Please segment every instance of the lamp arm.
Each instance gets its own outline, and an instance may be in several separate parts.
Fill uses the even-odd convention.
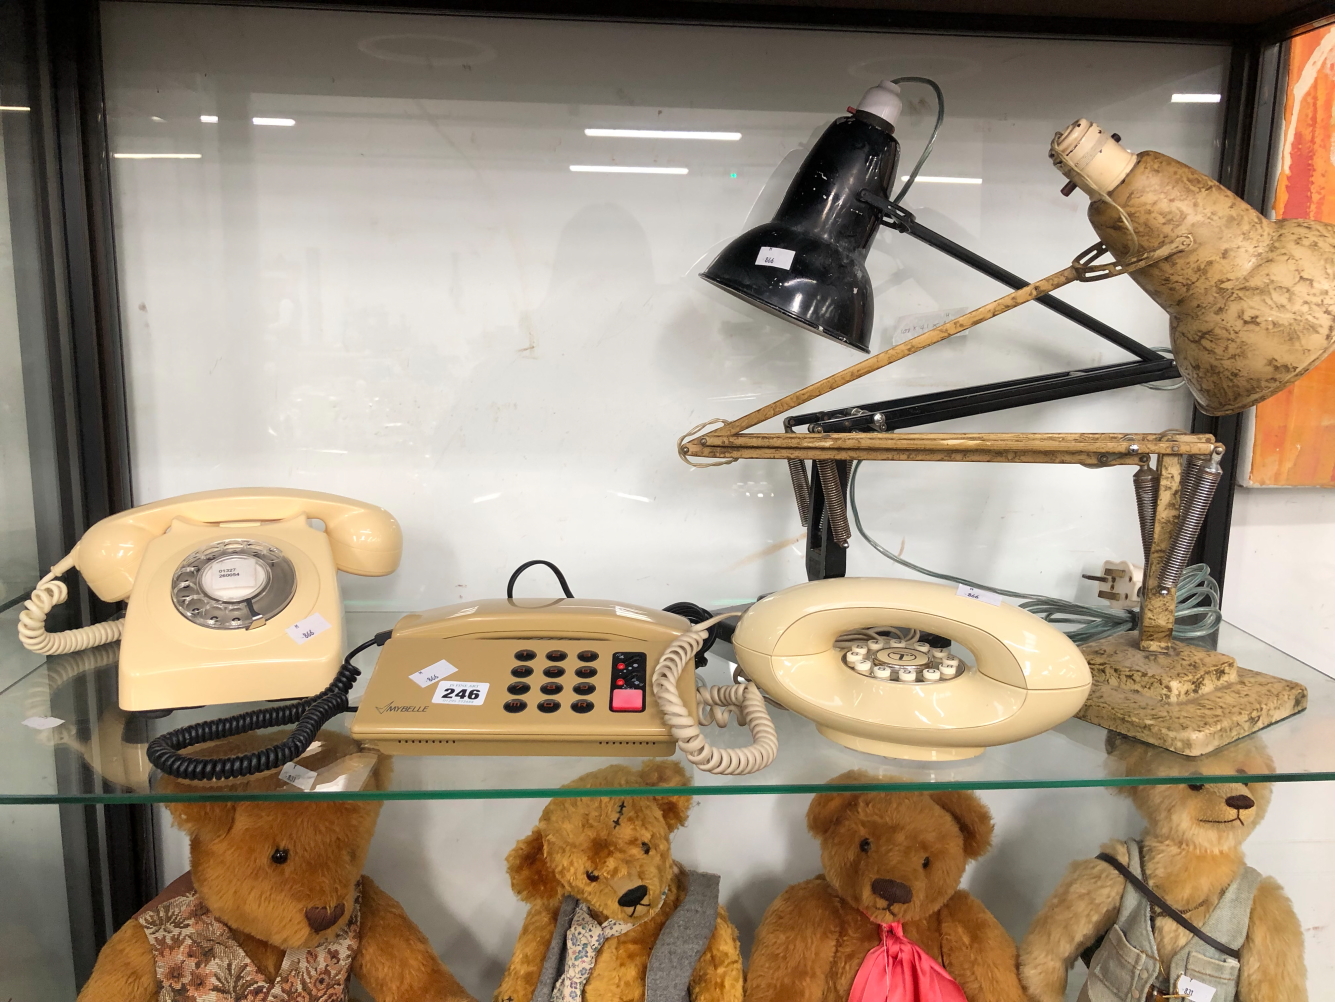
[[[868,190],[863,190],[858,196],[860,200],[881,212],[883,225],[892,230],[905,233],[1014,290],[1028,286],[1029,282],[919,222],[911,211]],[[1164,356],[1079,309],[1049,294],[1034,301],[1146,362],[1163,360]]]

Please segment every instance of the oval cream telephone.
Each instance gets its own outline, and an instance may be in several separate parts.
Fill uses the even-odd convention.
[[[335,570],[378,577],[396,570],[401,554],[401,529],[388,511],[347,498],[312,491],[247,488],[197,493],[148,504],[108,517],[91,527],[74,550],[44,577],[20,614],[19,635],[27,649],[51,656],[121,639],[118,700],[125,711],[311,696],[329,683],[338,669],[344,647],[341,604]],[[128,600],[126,618],[56,634],[45,632],[48,611],[67,597],[66,586],[56,578],[76,566],[92,590],[106,602]],[[309,525],[312,518],[324,522],[323,532]]]

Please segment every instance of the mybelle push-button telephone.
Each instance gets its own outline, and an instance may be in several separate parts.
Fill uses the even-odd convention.
[[[351,735],[390,753],[488,755],[527,754],[640,756],[673,754],[677,746],[650,686],[651,671],[665,649],[692,625],[676,614],[624,603],[576,598],[507,598],[469,602],[403,617],[385,645],[351,728]],[[695,711],[695,683],[693,673],[681,677],[676,691],[692,715]]]
[[[137,711],[230,702],[309,697],[330,683],[339,667],[345,644],[336,570],[376,577],[396,570],[401,555],[401,533],[395,518],[383,509],[341,496],[300,490],[247,488],[198,493],[139,506],[92,525],[75,549],[41,581],[20,616],[20,637],[27,648],[43,654],[63,654],[120,639],[119,699],[122,709]],[[46,615],[68,595],[60,576],[76,566],[91,589],[106,602],[128,600],[125,618],[61,633],[46,633]]]

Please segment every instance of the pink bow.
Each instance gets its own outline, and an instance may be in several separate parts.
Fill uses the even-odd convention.
[[[901,922],[880,925],[880,943],[868,952],[859,969],[849,996],[849,1002],[967,1002],[964,992],[949,973],[919,946],[903,935]]]

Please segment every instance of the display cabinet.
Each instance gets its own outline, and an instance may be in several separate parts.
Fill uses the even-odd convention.
[[[388,578],[340,577],[349,647],[421,609],[502,594],[510,569],[533,556],[559,562],[576,592],[659,608],[683,599],[721,610],[806,578],[805,537],[780,460],[691,471],[676,456],[676,439],[701,420],[736,416],[849,363],[849,351],[731,302],[696,276],[732,237],[772,214],[805,149],[831,119],[883,77],[931,77],[945,93],[945,122],[907,204],[931,227],[1027,278],[1053,272],[1092,240],[1081,204],[1063,198],[1045,151],[1054,130],[1086,116],[1195,167],[1267,210],[1279,163],[1289,40],[1335,11],[1260,1],[1203,13],[1190,4],[1130,5],[1113,20],[1064,4],[811,6],[680,2],[625,9],[606,4],[378,5],[30,2],[0,11],[0,123],[8,221],[0,229],[0,540],[0,868],[15,898],[0,941],[0,998],[73,998],[107,938],[189,863],[161,804],[176,799],[387,800],[367,871],[401,900],[472,994],[491,997],[523,916],[505,878],[504,856],[550,798],[599,794],[563,785],[612,759],[552,756],[396,756],[386,790],[169,793],[146,761],[146,743],[169,729],[260,704],[211,705],[152,714],[120,709],[115,644],[43,659],[18,645],[15,620],[32,584],[100,518],[148,500],[257,483],[349,495],[391,510],[405,531],[403,566]],[[676,839],[679,859],[722,875],[722,897],[748,946],[770,900],[821,865],[801,819],[810,795],[847,769],[869,769],[868,790],[979,790],[997,818],[997,844],[965,880],[1018,940],[1067,864],[1139,824],[1119,786],[1236,782],[1234,773],[1126,774],[1106,754],[1106,731],[1078,720],[957,763],[890,762],[832,744],[805,718],[777,709],[778,760],[750,777],[692,773],[693,821]],[[1326,554],[1258,554],[1253,523],[1233,527],[1236,463],[1249,447],[1243,418],[1207,418],[1168,380],[933,424],[939,431],[1196,431],[1226,444],[1225,475],[1194,554],[1224,587],[1224,626],[1199,642],[1308,689],[1307,710],[1259,734],[1274,763],[1275,806],[1248,846],[1249,862],[1283,882],[1305,927],[1310,998],[1329,997],[1329,866],[1335,661],[1303,608],[1301,626],[1253,614],[1297,563],[1329,565]],[[1003,588],[1099,604],[1087,575],[1141,552],[1127,470],[883,462],[865,466],[858,496],[868,536],[919,565]],[[1120,349],[1056,315],[1033,309],[1010,314],[828,398],[836,407],[1124,361]],[[992,280],[902,235],[885,233],[869,254],[877,348],[996,296]],[[1072,303],[1149,348],[1168,344],[1165,318],[1123,279],[1062,292]],[[900,133],[907,168],[934,131],[932,92],[907,83]],[[75,576],[52,630],[117,616]],[[857,537],[847,555],[849,576],[906,575]],[[724,683],[731,651],[719,644],[701,676]],[[1224,578],[1232,536],[1247,574]],[[377,652],[361,654],[358,703]],[[736,726],[710,739],[742,743]]]

